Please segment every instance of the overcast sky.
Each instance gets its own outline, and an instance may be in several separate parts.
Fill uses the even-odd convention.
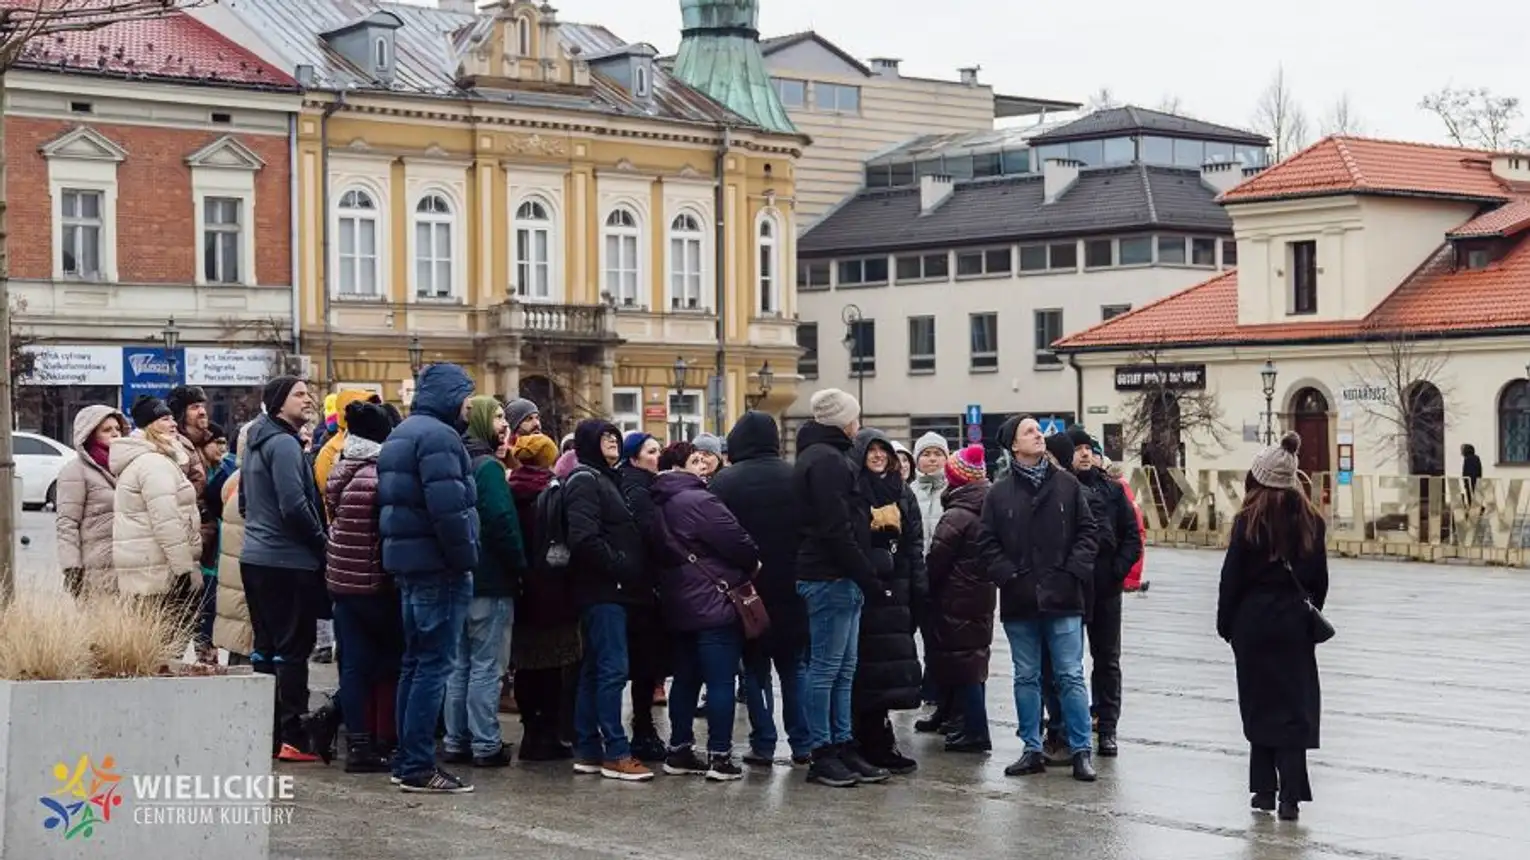
[[[1155,3],[1095,0],[1077,3],[997,3],[992,0],[761,0],[761,31],[768,36],[813,29],[857,57],[888,56],[902,58],[904,74],[955,79],[958,66],[981,64],[981,78],[1002,93],[1083,101],[1102,87],[1109,87],[1119,100],[1154,108],[1168,95],[1178,96],[1185,112],[1214,122],[1248,126],[1253,104],[1278,65],[1284,64],[1289,84],[1309,114],[1314,134],[1332,103],[1347,91],[1368,135],[1444,142],[1439,122],[1416,107],[1421,96],[1444,85],[1487,86],[1504,95],[1530,96],[1530,60],[1525,36],[1530,14],[1517,0],[1486,0],[1461,6],[1439,0],[1284,0],[1279,4],[1201,0],[1163,0]],[[554,3],[564,20],[603,24],[625,40],[650,42],[668,54],[679,41],[679,0],[563,0]]]

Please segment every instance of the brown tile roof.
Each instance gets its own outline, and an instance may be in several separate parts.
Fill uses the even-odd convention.
[[[1343,136],[1329,136],[1226,192],[1221,199],[1229,203],[1350,193],[1441,197],[1488,201],[1509,199],[1516,194],[1491,174],[1491,151]]]
[[[1348,340],[1397,332],[1420,336],[1530,329],[1530,241],[1522,241],[1500,260],[1480,269],[1455,269],[1453,249],[1448,242],[1363,319],[1348,321],[1306,321],[1256,325],[1238,325],[1237,272],[1232,271],[1057,341],[1053,347],[1065,351],[1095,351],[1153,346],[1230,345],[1236,344]]]
[[[1476,217],[1447,234],[1449,238],[1471,238],[1510,237],[1530,228],[1530,200],[1521,199],[1489,212]]]

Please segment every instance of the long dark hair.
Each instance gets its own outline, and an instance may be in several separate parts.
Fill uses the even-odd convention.
[[[1294,489],[1268,487],[1257,482],[1250,473],[1245,480],[1246,493],[1237,519],[1242,538],[1271,558],[1291,559],[1310,557],[1323,550],[1320,534],[1323,526],[1322,515],[1306,494]]]

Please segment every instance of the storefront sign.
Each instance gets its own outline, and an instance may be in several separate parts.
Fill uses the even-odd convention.
[[[22,349],[33,356],[32,372],[18,381],[24,385],[63,386],[120,386],[123,382],[123,353],[121,347],[94,345],[73,346],[67,345],[28,345]]]
[[[182,384],[185,364],[184,350],[180,349],[170,352],[161,347],[126,347],[122,349],[123,376],[122,407],[124,412],[130,414],[133,402],[140,396],[147,395],[163,398],[176,386]]]
[[[1206,368],[1204,364],[1180,364],[1176,365],[1143,365],[1123,366],[1115,368],[1115,389],[1119,391],[1138,391],[1153,388],[1162,388],[1174,390],[1203,390],[1206,386]]]
[[[278,353],[272,349],[206,348],[190,347],[185,349],[185,379],[187,384],[207,386],[261,386],[275,375]]]
[[[668,416],[666,407],[659,405],[650,405],[644,407],[644,420],[666,420]]]

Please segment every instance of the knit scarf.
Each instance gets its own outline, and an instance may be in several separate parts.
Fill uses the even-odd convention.
[[[1011,465],[1015,474],[1029,482],[1033,489],[1038,489],[1047,478],[1050,467],[1049,462],[1044,456],[1037,464],[1030,466],[1024,464],[1017,459],[1013,460]]]
[[[98,464],[101,468],[109,470],[109,446],[103,445],[93,438],[86,443],[85,449],[91,460]]]

